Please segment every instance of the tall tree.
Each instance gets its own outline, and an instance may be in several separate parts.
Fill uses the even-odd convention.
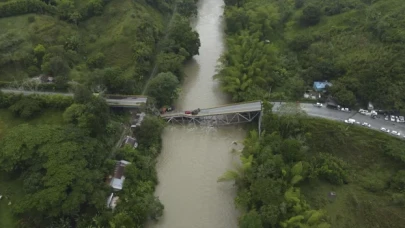
[[[150,81],[150,83],[147,89],[147,94],[155,98],[159,106],[167,105],[171,105],[173,100],[177,98],[178,94],[178,91],[179,81],[177,77],[171,73],[160,73]]]

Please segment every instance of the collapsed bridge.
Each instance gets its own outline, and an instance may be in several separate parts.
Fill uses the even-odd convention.
[[[223,106],[196,110],[192,111],[169,113],[162,114],[161,117],[169,123],[186,124],[195,124],[213,126],[219,126],[235,124],[252,122],[256,118],[261,118],[262,110],[262,101],[255,101],[253,102],[249,102],[233,104],[225,105]]]

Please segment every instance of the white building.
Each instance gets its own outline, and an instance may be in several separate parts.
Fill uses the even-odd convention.
[[[114,172],[114,176],[112,178],[110,182],[110,186],[116,191],[122,190],[125,179],[124,173],[125,167],[126,165],[131,164],[130,162],[123,160],[117,162]]]

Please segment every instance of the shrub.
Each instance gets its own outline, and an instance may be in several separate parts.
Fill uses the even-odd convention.
[[[402,191],[405,190],[405,170],[399,170],[392,179],[390,183],[390,187],[396,190]]]
[[[346,165],[343,160],[340,159],[329,154],[320,154],[315,160],[315,165],[314,163],[315,171],[316,175],[320,178],[325,180],[333,184],[342,184],[347,182],[347,178],[348,174],[347,175]]]
[[[295,8],[298,9],[302,7],[303,7],[304,3],[304,0],[295,0]]]
[[[19,15],[30,13],[46,13],[56,14],[56,10],[53,6],[49,5],[42,1],[38,0],[19,0],[15,1],[9,1],[5,3],[0,5],[0,18],[5,17],[7,17]]]
[[[301,51],[305,50],[315,41],[313,36],[311,35],[305,34],[301,34],[297,36],[296,36],[293,38],[288,42],[289,48],[290,48],[294,51]]]
[[[90,69],[101,68],[104,66],[105,62],[105,57],[103,53],[97,53],[96,55],[89,57],[86,63],[87,65]]]
[[[36,19],[35,16],[29,16],[27,19],[29,23],[31,23],[35,22]]]
[[[41,111],[42,109],[43,104],[41,100],[37,99],[31,99],[27,97],[24,97],[16,103],[9,107],[9,109],[13,114],[14,115],[21,118],[28,119],[33,117]]]
[[[318,23],[319,23],[322,13],[321,14],[321,9],[317,6],[313,5],[309,5],[303,9],[303,11],[302,15],[300,19],[302,25],[309,26],[315,25]]]
[[[404,206],[405,204],[405,195],[401,193],[395,193],[393,194],[392,195],[392,199],[393,203],[400,206]]]
[[[22,97],[22,95],[18,94],[10,94],[0,93],[0,108],[7,108],[9,107],[13,104],[19,101]]]
[[[384,178],[379,177],[376,173],[368,172],[370,173],[365,172],[368,173],[361,177],[360,181],[362,186],[366,189],[372,192],[380,192],[387,188],[387,182],[384,176]]]
[[[38,76],[36,75],[40,74],[40,69],[36,66],[29,66],[27,69],[27,74],[31,77]]]

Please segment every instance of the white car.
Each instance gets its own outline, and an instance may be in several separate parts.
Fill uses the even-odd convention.
[[[344,122],[350,124],[354,124],[356,121],[353,119],[347,119],[345,120],[344,121]]]
[[[385,128],[383,126],[380,130],[384,132],[390,133],[389,132],[391,131]]]
[[[318,102],[318,103],[315,104],[316,107],[323,107],[323,104]]]
[[[389,117],[387,116],[386,115],[384,119],[387,121],[389,120]]]
[[[395,120],[395,116],[391,116],[390,119],[393,123],[394,122],[397,120]]]
[[[361,113],[365,111],[364,109],[359,109],[359,111],[357,112]]]
[[[362,123],[358,122],[354,122],[359,125]]]
[[[392,131],[391,134],[394,135],[400,136],[400,133],[396,131]]]
[[[362,122],[362,126],[370,127],[372,126],[368,123],[364,122],[363,124]]]

